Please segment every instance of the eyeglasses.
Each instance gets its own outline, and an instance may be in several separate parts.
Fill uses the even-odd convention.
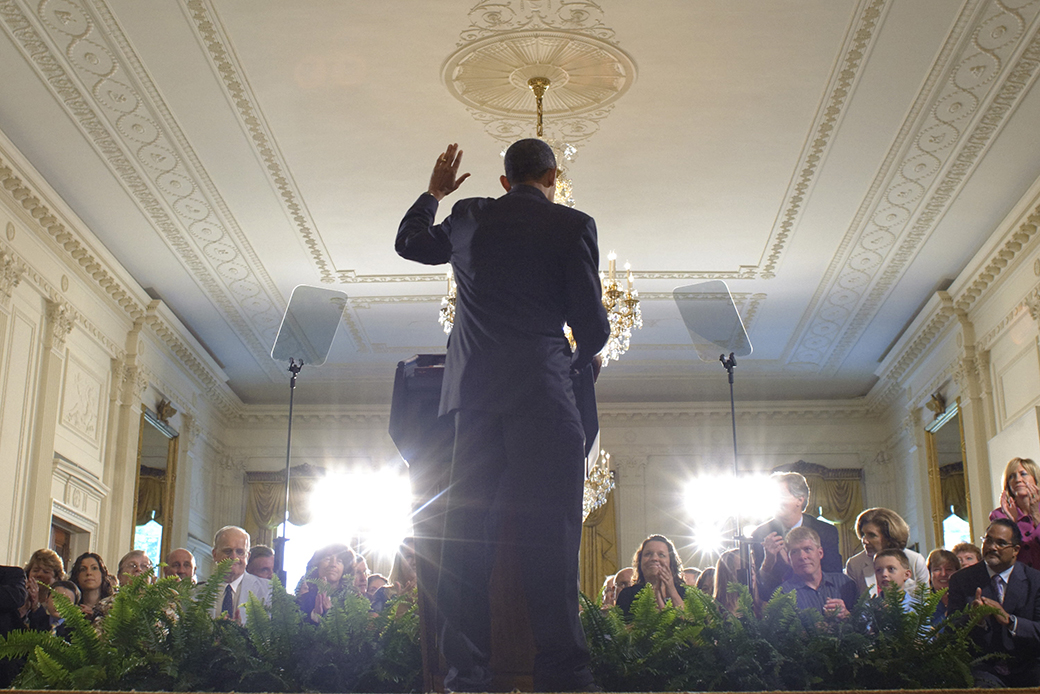
[[[1013,543],[1005,540],[991,537],[987,535],[979,538],[983,545],[988,544],[999,550],[1003,550],[1013,546]]]
[[[145,563],[139,564],[135,562],[126,562],[123,567],[125,569],[137,571],[137,570],[144,571],[149,571],[152,567],[150,563]]]

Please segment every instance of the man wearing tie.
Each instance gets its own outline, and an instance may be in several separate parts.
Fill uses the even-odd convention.
[[[1035,687],[1040,685],[1040,572],[1016,561],[1022,541],[1020,532],[1016,524],[1005,519],[997,519],[991,523],[983,540],[983,562],[958,571],[950,578],[949,597],[949,612],[961,611],[966,605],[987,606],[997,609],[997,614],[988,617],[973,631],[972,636],[981,653],[1003,653],[1011,657],[986,661],[972,669],[978,685],[1005,687]]]
[[[217,600],[211,609],[211,617],[218,618],[225,614],[230,618],[244,625],[247,620],[245,606],[251,593],[266,605],[270,605],[271,593],[270,582],[247,573],[245,569],[250,547],[250,535],[243,529],[236,526],[226,526],[218,530],[214,538],[212,555],[215,562],[219,562],[229,558],[234,560],[218,594]]]

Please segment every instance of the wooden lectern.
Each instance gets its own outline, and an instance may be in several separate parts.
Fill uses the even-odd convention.
[[[438,651],[438,624],[434,601],[443,533],[442,492],[448,484],[454,439],[454,423],[452,417],[437,417],[445,355],[418,355],[398,364],[394,386],[389,432],[403,458],[408,462],[413,498],[413,517],[419,598],[420,633],[425,692],[442,691],[445,668]],[[517,558],[504,550],[497,553],[490,588],[491,599],[493,688],[498,691],[531,691],[534,649]],[[513,524],[507,520],[501,533],[502,547],[510,547]]]

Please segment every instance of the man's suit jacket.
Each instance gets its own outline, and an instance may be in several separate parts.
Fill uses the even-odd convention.
[[[1037,659],[1040,655],[1040,572],[1022,563],[1016,562],[1006,586],[1003,607],[1005,611],[1017,618],[1016,636],[1012,636],[1008,627],[1001,625],[992,617],[971,634],[983,653],[997,652],[1006,653],[1012,655],[1012,661],[1007,663],[1013,672],[1031,668],[1037,669]],[[948,613],[960,611],[974,599],[977,589],[981,588],[983,597],[997,600],[997,595],[985,563],[981,562],[956,572],[951,576],[948,596]],[[1040,684],[1040,680],[1033,683]]]
[[[14,566],[0,566],[0,636],[5,636],[14,630],[23,628],[24,624],[19,614],[19,609],[24,605],[27,596],[26,577],[22,568]],[[22,667],[22,660],[0,659],[0,687],[7,688]]]
[[[434,197],[424,193],[407,212],[399,227],[395,247],[400,256],[426,264],[451,263],[458,289],[454,326],[449,339],[440,406],[441,416],[461,408],[497,413],[522,413],[545,417],[577,419],[575,397],[570,379],[571,370],[584,370],[609,337],[609,324],[602,304],[595,222],[585,213],[549,202],[537,188],[518,184],[500,198],[473,198],[457,201],[448,217],[440,224],[433,224],[438,204]],[[566,321],[579,348],[573,355],[561,328]]]
[[[235,594],[235,608],[238,614],[238,621],[245,626],[248,618],[245,606],[249,599],[249,595],[253,594],[265,605],[269,606],[271,602],[271,585],[269,580],[263,579],[246,572]],[[224,583],[217,595],[216,600],[210,611],[210,615],[215,619],[221,615],[224,590]],[[230,616],[234,618],[234,612]]]
[[[779,558],[772,571],[767,574],[760,572],[765,556],[762,540],[774,531],[783,536],[784,532],[782,524],[774,518],[758,526],[752,533],[752,549],[755,566],[758,570],[758,582],[760,598],[768,600],[779,586],[793,575],[790,565],[782,562]],[[834,526],[807,514],[802,513],[802,526],[814,530],[820,538],[824,554],[821,563],[822,571],[830,573],[842,573],[843,564],[839,549],[838,531]]]

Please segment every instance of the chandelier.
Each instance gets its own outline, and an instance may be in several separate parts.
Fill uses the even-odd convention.
[[[583,496],[583,523],[591,513],[605,504],[611,491],[615,488],[614,473],[609,469],[610,455],[601,449],[598,459],[586,473]]]
[[[438,321],[445,333],[450,334],[452,330],[455,317],[455,313],[457,292],[457,287],[453,275],[452,267],[449,265],[446,275],[448,293],[442,298]]]
[[[638,297],[638,291],[633,288],[633,277],[630,264],[625,263],[626,285],[623,291],[616,275],[616,255],[612,250],[608,255],[608,275],[604,278],[601,272],[602,294],[602,302],[606,310],[610,326],[610,336],[601,353],[604,367],[612,360],[616,360],[629,349],[632,329],[642,327],[641,309]]]

